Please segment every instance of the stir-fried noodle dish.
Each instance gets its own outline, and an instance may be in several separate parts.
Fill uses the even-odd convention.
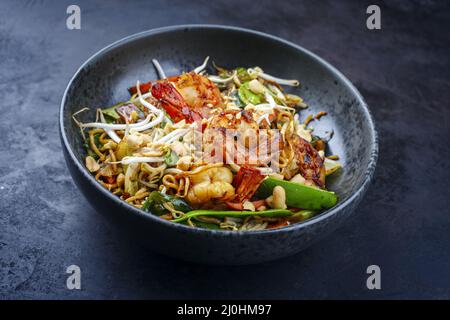
[[[301,97],[285,92],[286,87],[299,87],[299,81],[282,79],[266,73],[259,67],[227,69],[216,65],[208,66],[209,56],[198,68],[175,76],[166,76],[158,61],[152,60],[160,78],[144,83],[129,84],[130,99],[110,107],[97,109],[95,119],[88,123],[79,121],[79,114],[88,108],[84,108],[73,114],[73,119],[80,129],[86,150],[85,165],[103,187],[130,205],[169,221],[199,228],[239,231],[273,229],[303,221],[337,204],[336,193],[326,190],[326,178],[341,167],[338,156],[326,154],[327,143],[332,137],[332,130],[322,136],[315,135],[311,126],[327,113],[308,114],[308,107]]]

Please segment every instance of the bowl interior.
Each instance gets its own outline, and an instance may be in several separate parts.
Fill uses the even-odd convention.
[[[79,130],[70,117],[73,113],[84,107],[89,107],[90,111],[82,114],[79,118],[83,121],[92,121],[95,117],[95,109],[112,105],[130,98],[127,89],[138,81],[144,82],[158,78],[151,61],[154,57],[159,61],[168,76],[191,70],[202,63],[205,57],[209,56],[218,65],[226,67],[249,66],[260,66],[265,72],[282,78],[299,79],[301,87],[287,90],[302,97],[310,107],[300,113],[301,119],[321,111],[326,111],[328,115],[313,123],[316,134],[323,135],[332,129],[334,133],[329,145],[329,153],[338,155],[344,168],[327,179],[328,188],[338,194],[341,203],[357,191],[365,181],[369,167],[374,165],[373,155],[376,151],[375,133],[371,119],[362,99],[354,88],[342,75],[319,58],[300,48],[285,41],[253,32],[219,27],[190,27],[170,28],[138,34],[112,45],[89,60],[79,71],[74,78],[64,99],[62,112],[63,128],[71,149],[82,165],[85,154]]]

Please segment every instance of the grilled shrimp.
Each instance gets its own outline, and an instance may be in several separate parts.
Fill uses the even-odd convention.
[[[279,135],[273,132],[261,131],[251,112],[234,110],[227,110],[210,118],[204,133],[204,146],[214,149],[215,152],[222,150],[223,155],[222,160],[229,156],[237,165],[254,165],[261,166],[265,165],[271,161],[273,156],[270,153],[275,145],[278,144],[278,150],[282,148],[282,142]],[[235,137],[234,143],[228,143],[225,139],[217,141],[218,133],[224,137],[226,132]],[[222,143],[222,149],[217,145],[218,141]],[[206,150],[207,155],[210,150]]]
[[[253,118],[252,114],[247,111],[232,110],[228,110],[222,112],[219,114],[212,117],[208,124],[207,128],[216,128],[235,129],[240,131],[244,131],[250,129],[257,130],[259,127],[257,123]]]
[[[253,119],[252,115],[245,111],[228,110],[213,116],[208,123],[204,132],[204,144],[206,153],[209,154],[211,148],[213,148],[215,152],[221,152],[222,159],[232,156],[234,162],[247,163],[248,154],[248,150],[257,147],[257,141],[255,138],[257,137],[258,124]],[[234,143],[227,143],[226,138],[226,134],[234,136]],[[219,134],[224,139],[219,139]],[[218,145],[218,143],[222,143],[222,145]]]
[[[183,98],[186,103],[189,107],[197,112],[204,118],[208,118],[212,115],[212,111],[218,108],[223,110],[223,100],[219,89],[212,81],[205,77],[194,72],[189,72],[176,77],[169,78]]]
[[[181,94],[177,90],[170,82],[166,81],[160,81],[155,83],[152,87],[151,91],[153,96],[157,99],[173,121],[178,122],[184,120],[189,123],[196,121],[201,121],[202,115],[188,105]]]
[[[200,172],[190,177],[192,185],[185,199],[192,205],[200,205],[205,204],[213,200],[217,200],[226,201],[232,199],[235,193],[234,187],[232,186],[233,176],[231,170],[225,167],[213,167]]]
[[[222,97],[218,88],[211,80],[194,72],[190,72],[177,76],[153,82],[148,82],[140,85],[141,92],[146,92],[151,91],[153,97],[157,99],[175,123],[184,119],[188,122],[200,121],[204,118],[209,118],[216,109],[222,110],[224,105]],[[133,87],[129,89],[130,94],[135,94],[137,91],[136,87]]]
[[[297,135],[293,133],[291,141],[295,155],[295,158],[301,174],[305,179],[314,182],[314,184],[321,188],[325,188],[325,168],[323,164],[323,160],[320,156],[318,152],[309,142]]]
[[[251,148],[250,142],[257,143],[251,138],[256,138],[257,131],[259,128],[258,124],[253,119],[252,115],[246,111],[227,110],[221,113],[212,117],[208,124],[206,128],[209,129],[219,129],[221,133],[225,133],[225,129],[230,130],[229,134],[236,134],[236,142],[240,144],[240,146],[244,146],[247,148]],[[233,146],[227,146],[229,148]]]

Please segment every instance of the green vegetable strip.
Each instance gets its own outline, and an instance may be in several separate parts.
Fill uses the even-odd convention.
[[[145,201],[142,206],[142,210],[149,212],[159,216],[164,214],[169,211],[164,207],[164,203],[169,202],[173,205],[174,209],[178,211],[187,212],[191,211],[192,209],[183,199],[173,196],[161,193],[157,191],[152,191]]]
[[[208,223],[196,220],[192,222],[196,225],[194,226],[205,229],[215,230],[219,230],[221,229],[219,225],[211,223]]]
[[[271,209],[273,210],[257,211],[225,211],[203,210],[194,210],[187,213],[181,217],[170,221],[175,222],[181,222],[193,217],[200,216],[204,216],[227,217],[246,217],[250,216],[273,217],[282,217],[291,216],[294,214],[290,210],[284,209]]]
[[[293,219],[297,218],[300,220],[298,221],[303,221],[309,219],[314,216],[314,214],[317,212],[310,210],[302,210],[293,214],[292,217]]]
[[[117,113],[115,109],[117,106],[117,105],[106,109],[103,109],[101,110],[103,114],[107,116],[112,118],[112,119],[116,120],[120,119],[120,117],[118,113]]]

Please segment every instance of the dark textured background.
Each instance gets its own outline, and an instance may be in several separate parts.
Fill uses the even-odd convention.
[[[365,26],[367,1],[188,1],[101,1],[37,1],[0,1],[0,12],[0,298],[340,298],[450,298],[449,140],[450,62],[450,8],[445,1],[373,1],[382,9],[382,30],[370,31]],[[158,256],[119,236],[119,232],[91,208],[74,185],[64,163],[58,135],[58,115],[60,99],[67,82],[81,63],[102,47],[129,34],[161,26],[186,23],[208,23],[234,25],[263,31],[288,39],[320,55],[341,70],[361,91],[371,108],[380,135],[380,156],[374,182],[354,217],[339,230],[298,255],[275,262],[245,267],[214,267],[189,264]],[[71,264],[80,265],[82,272],[82,291],[68,291],[65,286],[65,268]],[[66,7],[73,3],[80,5],[82,12],[82,31],[66,30]],[[380,265],[382,272],[382,291],[366,290],[366,267],[372,264]]]

